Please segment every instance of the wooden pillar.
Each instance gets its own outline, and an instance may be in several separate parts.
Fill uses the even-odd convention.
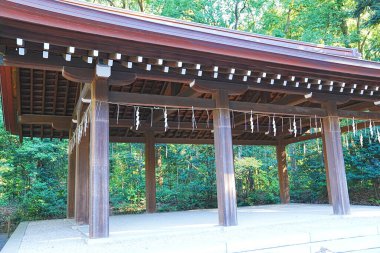
[[[216,103],[216,108],[213,112],[214,138],[216,169],[217,193],[219,220],[219,224],[225,226],[232,226],[237,225],[237,209],[236,196],[234,166],[231,126],[229,106],[228,92],[220,90],[213,94],[213,98]]]
[[[82,138],[76,149],[76,168],[75,193],[75,220],[78,225],[88,224],[89,220],[89,207],[88,209],[89,201],[89,150],[90,132],[88,128],[85,136],[83,133]],[[80,117],[78,112],[78,125],[80,122]]]
[[[74,218],[75,214],[75,174],[76,168],[75,170],[76,164],[76,148],[74,147],[71,154],[68,155],[68,165],[67,186],[67,218],[70,218],[68,219]]]
[[[331,193],[330,188],[329,171],[327,158],[326,147],[326,142],[325,135],[322,135],[323,147],[323,153],[324,163],[326,175],[326,185],[328,197],[328,200],[329,204],[332,204]],[[325,128],[324,125],[323,128]]]
[[[146,195],[146,210],[148,213],[152,213],[156,212],[156,185],[155,162],[155,150],[154,133],[150,131],[149,131],[145,133],[145,173]]]
[[[283,143],[279,142],[280,143],[276,146],[277,160],[278,168],[278,172],[280,191],[280,196],[281,202],[282,204],[286,204],[290,202],[289,183],[287,166],[286,159],[286,147]]]
[[[107,79],[101,78],[95,78],[91,85],[91,107],[90,136],[90,184],[89,213],[89,234],[90,238],[103,238],[109,236],[109,159],[108,155],[109,151],[109,116],[108,93],[108,84]]]
[[[323,133],[325,141],[326,157],[329,176],[330,190],[333,209],[334,214],[345,215],[350,213],[350,207],[348,191],[346,177],[343,153],[341,139],[341,133],[339,125],[339,119],[337,115],[337,108],[335,102],[328,102],[322,105],[324,109],[326,109],[328,116],[323,119],[323,127],[324,125]]]

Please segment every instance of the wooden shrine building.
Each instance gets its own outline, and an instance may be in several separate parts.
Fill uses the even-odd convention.
[[[356,50],[312,44],[220,28],[69,0],[0,0],[0,60],[1,90],[6,130],[22,138],[27,137],[69,139],[68,205],[67,216],[75,219],[78,224],[89,224],[91,238],[109,237],[109,167],[108,154],[109,142],[145,142],[146,168],[146,207],[148,212],[155,212],[155,143],[214,144],[215,148],[219,218],[220,225],[228,226],[237,225],[236,198],[232,145],[274,145],[277,151],[281,203],[289,203],[289,193],[285,148],[287,144],[322,137],[330,200],[335,214],[350,214],[350,208],[340,133],[350,130],[350,126],[340,127],[340,117],[360,121],[354,128],[359,129],[380,119],[378,104],[380,100],[380,63],[363,60]]]

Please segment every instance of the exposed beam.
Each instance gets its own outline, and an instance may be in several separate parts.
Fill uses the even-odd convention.
[[[182,138],[155,138],[155,143],[179,144],[190,144],[209,145],[213,145],[215,140],[211,139],[202,139]],[[263,140],[233,140],[233,144],[236,145],[273,145],[273,146],[277,144],[277,141]],[[110,142],[123,143],[144,143],[146,140],[142,137],[121,137],[111,136],[110,138]]]
[[[72,117],[70,116],[64,116],[44,115],[38,115],[34,114],[30,115],[28,114],[24,114],[19,116],[18,117],[19,124],[29,124],[34,125],[32,124],[43,125],[50,125],[57,130],[66,130],[70,129],[71,125],[71,121]]]
[[[352,100],[371,102],[377,101],[380,99],[378,95],[354,94],[342,93],[335,91],[318,90],[315,84],[310,88],[293,86],[291,80],[287,86],[277,84],[271,85],[269,81],[263,78],[258,81],[257,78],[251,78],[246,82],[239,80],[235,80],[231,81],[222,79],[218,79],[216,82],[222,87],[230,87],[233,89],[238,86],[253,90],[291,94],[305,95],[311,92],[321,94],[322,97],[325,94],[335,96],[346,95]],[[78,59],[73,58],[71,62],[66,62],[62,57],[54,56],[50,56],[49,59],[44,59],[39,55],[30,55],[20,56],[10,52],[8,52],[4,57],[4,64],[9,66],[33,68],[58,71],[62,71],[63,67],[89,68],[89,65]],[[125,68],[125,69],[116,68],[116,64],[112,71],[121,71],[127,73],[132,73],[136,74],[136,78],[150,80],[164,81],[184,83],[190,84],[195,80],[195,86],[202,84],[203,85],[211,81],[191,74],[182,75],[177,73],[166,73],[156,70],[148,71],[136,68],[130,69]]]

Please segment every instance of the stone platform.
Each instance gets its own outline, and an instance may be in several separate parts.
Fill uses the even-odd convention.
[[[200,210],[164,213],[110,216],[110,238],[104,239],[88,239],[88,226],[76,226],[72,220],[63,219],[59,220],[50,220],[21,223],[0,253],[33,253],[56,252],[62,253],[87,252],[130,252],[134,253],[151,252],[212,252],[229,252],[271,252],[275,253],[290,252],[365,252],[369,253],[380,252],[380,207],[360,206],[352,206],[352,214],[348,216],[338,216],[332,215],[332,207],[327,205],[288,204],[290,205],[273,205],[238,208],[238,219],[239,225],[234,227],[221,227],[217,225],[217,210]]]

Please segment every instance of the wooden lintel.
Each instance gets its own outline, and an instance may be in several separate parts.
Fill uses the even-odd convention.
[[[190,87],[196,91],[202,93],[214,93],[218,91],[219,90],[223,90],[227,91],[229,95],[238,95],[242,94],[248,90],[248,85],[237,84],[224,82],[217,81],[201,80],[197,79],[193,81],[195,82],[190,83]]]
[[[214,140],[212,139],[201,139],[181,138],[155,138],[155,143],[170,144],[193,144],[206,145],[210,145],[214,144]],[[278,143],[276,141],[264,140],[233,140],[233,144],[236,145],[269,145],[274,146]],[[142,137],[119,137],[111,136],[110,138],[110,142],[119,143],[144,143],[145,139]]]
[[[238,111],[244,111],[249,112],[252,110],[257,113],[264,113],[280,115],[286,115],[309,116],[313,116],[322,117],[326,116],[325,110],[319,108],[315,108],[295,106],[278,105],[272,104],[266,104],[256,103],[244,102],[230,101],[230,109]]]
[[[71,126],[71,116],[64,116],[44,115],[39,115],[33,114],[31,115],[26,114],[18,116],[19,125],[20,124],[29,124],[50,125],[57,130],[69,130]]]
[[[128,105],[147,106],[153,106],[183,108],[190,108],[194,107],[195,108],[210,109],[215,108],[215,102],[210,99],[205,99],[184,97],[166,96],[145,94],[118,92],[111,91],[109,94],[109,103]]]
[[[313,92],[310,94],[310,98],[307,100],[313,103],[321,103],[319,104],[325,103],[329,101],[333,101],[338,105],[343,104],[348,102],[353,98],[349,97],[351,96],[343,95],[330,94]]]
[[[334,91],[320,91],[316,89],[308,89],[304,87],[297,87],[289,85],[285,86],[281,85],[272,85],[263,79],[259,82],[254,80],[250,80],[246,82],[235,80],[216,80],[214,81],[189,74],[183,75],[176,73],[167,73],[155,70],[148,71],[135,68],[130,69],[126,68],[120,68],[120,64],[118,68],[112,67],[113,76],[115,71],[119,71],[123,73],[135,74],[137,79],[176,82],[189,84],[195,81],[195,84],[214,82],[218,84],[217,88],[223,88],[227,90],[239,88],[258,91],[275,92],[289,94],[296,94],[304,96],[312,91],[314,96],[318,94],[323,97],[324,95],[333,96],[342,96],[341,93]],[[89,65],[81,60],[73,58],[70,62],[65,61],[62,57],[52,55],[47,59],[42,59],[40,55],[34,54],[29,54],[22,56],[20,56],[13,52],[6,52],[4,59],[4,65],[8,66],[28,68],[49,70],[58,71],[62,71],[63,67],[89,68]],[[349,94],[350,100],[369,102],[373,103],[379,100],[378,96],[363,95],[357,94]],[[110,81],[110,85],[121,85],[118,81],[114,84]],[[111,79],[113,79],[111,74]]]

